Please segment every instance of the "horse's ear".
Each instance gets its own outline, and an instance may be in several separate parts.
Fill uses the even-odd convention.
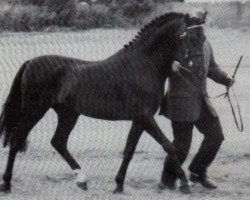
[[[205,24],[206,20],[206,19],[208,12],[207,11],[203,13],[202,16],[202,22],[203,20]]]
[[[185,15],[184,20],[186,24],[188,24],[190,19],[190,15],[188,13],[186,14]]]

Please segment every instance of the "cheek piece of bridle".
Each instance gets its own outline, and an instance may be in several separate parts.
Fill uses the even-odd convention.
[[[218,98],[224,96],[224,98],[227,98],[231,108],[232,113],[237,129],[241,132],[243,132],[244,128],[242,116],[240,107],[239,102],[237,98],[236,94],[233,88],[233,87],[228,87],[226,92],[222,94],[218,95],[214,97],[207,96],[207,98],[212,98],[210,99]],[[232,88],[233,95],[234,99],[235,97],[238,116],[239,119],[237,119],[237,115],[233,105],[231,97],[229,92],[230,88]],[[198,90],[198,88],[194,85],[181,74],[179,70],[178,72],[178,75],[188,84],[192,86],[195,90]],[[239,68],[243,56],[241,56],[235,69],[234,73],[232,77],[234,79],[237,72]],[[196,56],[204,56],[204,53],[196,54],[192,55],[188,55],[188,51],[187,50],[187,55],[185,55],[185,58]],[[203,27],[203,25],[192,25],[194,26],[187,27],[187,30],[200,27]],[[183,40],[186,36],[187,35],[185,31],[180,37],[181,40]],[[180,69],[184,70],[189,73],[191,73],[191,71],[183,67],[179,66],[180,68]],[[190,63],[192,62],[190,59]]]

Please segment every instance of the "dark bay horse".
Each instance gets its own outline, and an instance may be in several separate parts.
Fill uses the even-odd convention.
[[[58,116],[58,125],[54,136],[51,141],[52,145],[69,165],[72,169],[77,171],[79,180],[78,186],[86,190],[87,184],[80,166],[71,155],[67,149],[68,138],[77,121],[78,117],[82,114],[90,117],[108,120],[132,120],[132,125],[128,137],[121,166],[116,177],[117,186],[114,192],[122,192],[127,169],[141,135],[144,130],[152,136],[174,160],[183,191],[189,191],[188,182],[177,158],[174,146],[164,135],[155,121],[154,116],[161,103],[164,93],[164,84],[171,71],[171,65],[174,60],[181,62],[187,47],[183,36],[190,18],[188,14],[170,13],[157,18],[147,25],[140,31],[135,39],[111,57],[101,61],[91,62],[55,55],[42,56],[29,60],[22,65],[15,78],[7,99],[4,105],[0,121],[0,135],[4,135],[4,146],[10,146],[6,170],[3,176],[4,183],[0,187],[0,191],[10,192],[12,175],[15,158],[18,152],[25,150],[27,137],[31,130],[50,108],[54,109]]]

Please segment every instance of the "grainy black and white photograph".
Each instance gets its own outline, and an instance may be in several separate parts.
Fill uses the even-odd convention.
[[[157,200],[171,199],[176,200],[248,200],[250,195],[250,49],[250,0],[0,0],[0,170],[0,199],[16,200]]]

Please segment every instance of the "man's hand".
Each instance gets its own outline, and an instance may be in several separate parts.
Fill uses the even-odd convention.
[[[232,87],[235,82],[235,79],[234,78],[228,77],[229,83],[227,87],[228,88]]]
[[[171,66],[173,72],[178,72],[182,66],[181,65],[178,61],[174,61],[172,64],[172,68]]]
[[[191,71],[183,67],[182,66],[178,61],[174,61],[172,64],[172,68],[171,66],[173,72],[175,73],[180,71],[180,69],[181,69],[189,73],[191,73]]]

